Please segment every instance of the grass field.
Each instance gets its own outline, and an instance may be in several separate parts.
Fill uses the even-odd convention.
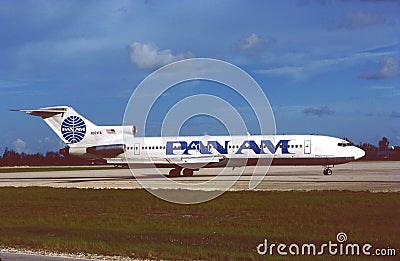
[[[400,249],[400,193],[341,192],[337,191],[317,192],[228,192],[216,199],[206,203],[194,205],[179,205],[165,202],[156,198],[144,190],[96,190],[40,188],[0,188],[0,245],[32,249],[42,249],[68,253],[96,253],[104,255],[118,255],[143,258],[178,259],[233,260],[260,260],[255,248],[266,238],[272,243],[312,243],[319,244],[336,241],[337,232],[345,232],[348,237],[348,242],[369,243],[375,247]],[[281,260],[286,259],[276,254],[271,258]],[[330,260],[337,257],[326,255],[324,259]],[[400,254],[397,249],[397,259]],[[397,260],[393,257],[388,260]],[[300,256],[305,259],[310,257]]]

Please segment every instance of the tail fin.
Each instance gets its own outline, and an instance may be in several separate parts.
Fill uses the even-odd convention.
[[[85,143],[85,139],[87,138],[89,130],[95,128],[96,125],[82,116],[77,113],[73,108],[66,106],[58,106],[54,107],[47,107],[34,110],[11,110],[16,111],[24,112],[31,115],[36,116],[40,116],[51,128],[66,144]]]

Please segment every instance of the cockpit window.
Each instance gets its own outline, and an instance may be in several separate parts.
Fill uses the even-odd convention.
[[[353,142],[352,142],[348,139],[347,138],[343,138],[341,141],[341,142],[338,143],[338,146],[343,147],[351,146],[355,146]]]
[[[342,147],[353,146],[355,145],[351,142],[347,141],[341,141],[343,142],[339,142],[338,145],[338,146]]]

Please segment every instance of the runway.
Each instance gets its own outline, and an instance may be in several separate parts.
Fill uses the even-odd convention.
[[[400,192],[400,162],[367,162],[359,161],[333,167],[333,176],[323,176],[321,166],[295,166],[285,167],[281,166],[271,167],[262,182],[257,186],[255,190],[272,191],[284,191],[299,190],[303,191],[316,190],[339,190],[385,192]],[[10,186],[15,187],[42,186],[60,188],[93,188],[100,189],[104,188],[137,189],[142,187],[138,181],[145,182],[155,189],[172,188],[165,184],[171,180],[155,175],[158,171],[154,169],[146,169],[134,170],[136,180],[129,169],[110,168],[105,170],[89,170],[53,171],[0,173],[0,187]],[[194,177],[181,177],[173,179],[177,184],[191,184],[196,185],[196,189],[201,189],[203,184],[207,183],[205,190],[216,190],[233,180],[238,179],[229,190],[247,190],[255,167],[248,167],[240,168],[241,176],[220,174],[221,169],[203,169],[195,173]],[[259,169],[256,174],[262,174],[267,170]],[[161,169],[162,173],[167,174],[169,169]]]

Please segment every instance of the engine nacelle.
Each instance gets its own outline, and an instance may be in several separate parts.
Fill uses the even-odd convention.
[[[68,156],[83,157],[87,156],[87,154],[86,147],[65,147],[59,151],[61,155],[68,157]]]
[[[137,131],[136,126],[122,126],[123,132],[125,134],[133,135],[133,136],[135,135]]]
[[[105,145],[88,147],[86,150],[87,153],[106,158],[113,158],[125,152],[125,145],[123,144],[113,144],[109,145]]]
[[[113,158],[125,152],[125,145],[123,144],[111,144],[109,145],[105,145],[86,147],[66,147],[60,150],[59,152],[64,156],[71,156],[85,158]]]

